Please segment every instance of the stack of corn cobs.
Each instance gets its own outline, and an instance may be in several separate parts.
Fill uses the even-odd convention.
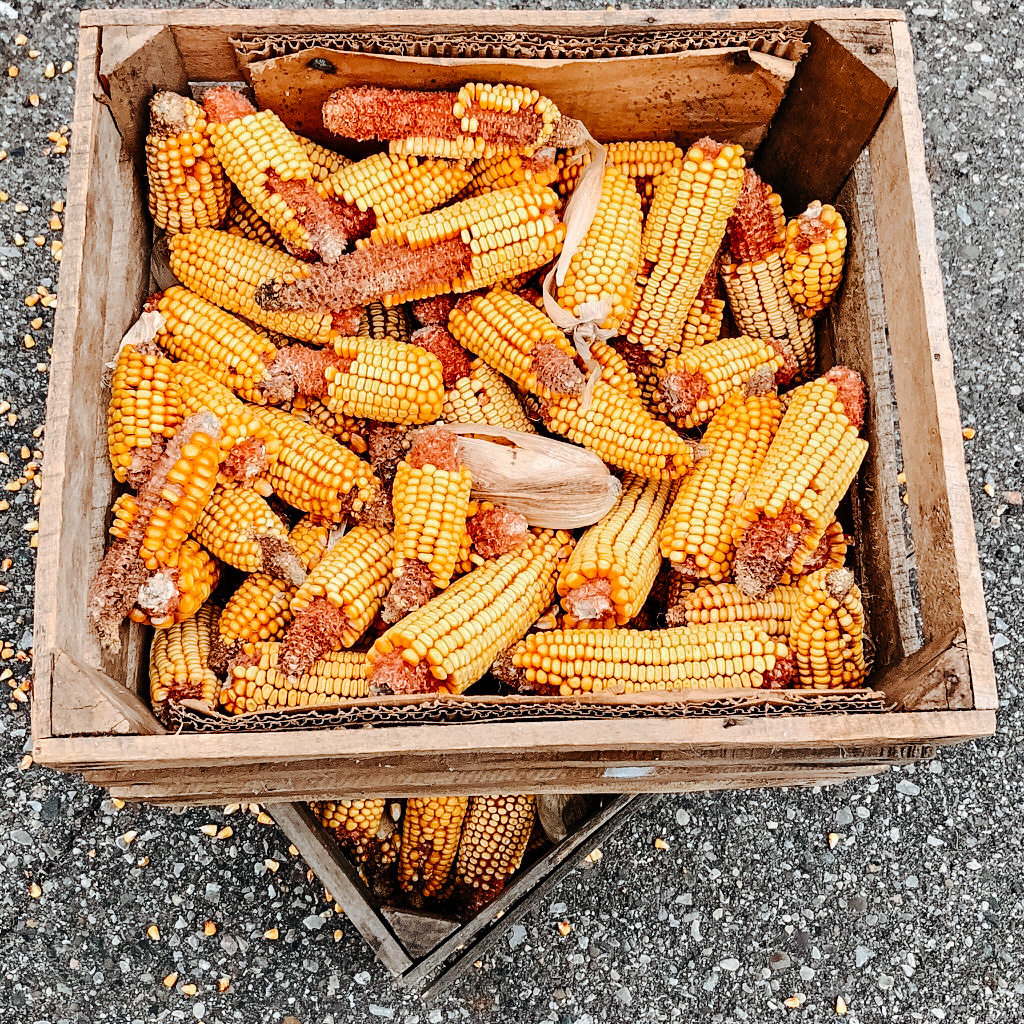
[[[310,807],[359,870],[374,896],[382,901],[434,908],[462,917],[472,917],[500,894],[510,876],[519,869],[528,850],[535,851],[547,843],[533,795],[499,795],[495,796],[448,796],[389,801],[382,797],[314,803]]]
[[[837,211],[817,203],[787,222],[778,197],[745,163],[742,147],[701,139],[685,150],[668,141],[609,144],[592,219],[575,251],[564,256],[552,295],[565,314],[602,317],[576,342],[547,315],[540,285],[562,251],[566,203],[596,154],[581,126],[529,88],[471,84],[452,94],[345,88],[324,103],[323,124],[340,140],[378,141],[388,148],[356,163],[292,133],[272,110],[257,111],[238,91],[217,86],[195,101],[165,92],[153,97],[147,149],[151,216],[166,233],[170,270],[180,283],[153,296],[115,359],[109,417],[110,454],[116,478],[131,487],[114,504],[113,542],[90,590],[90,616],[104,646],[116,650],[124,617],[156,627],[150,662],[153,705],[189,698],[230,713],[337,703],[367,694],[461,693],[481,679],[514,692],[565,695],[727,688],[840,688],[860,685],[866,674],[860,592],[844,562],[848,540],[834,515],[865,454],[863,382],[855,371],[835,366],[816,378],[813,316],[829,304],[840,282],[847,232]],[[622,482],[614,507],[593,526],[572,532],[538,528],[513,508],[480,499],[448,422],[552,435],[597,454]]]

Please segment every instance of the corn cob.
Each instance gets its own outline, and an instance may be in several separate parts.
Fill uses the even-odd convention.
[[[485,294],[472,297],[463,306],[452,311],[448,327],[455,340],[482,358],[496,370],[513,380],[520,389],[547,399],[560,395],[580,395],[586,379],[574,363],[575,351],[561,330],[540,310],[518,295],[497,288]]]
[[[470,560],[475,565],[483,564],[484,559],[495,558],[519,549],[531,539],[529,525],[525,516],[505,506],[488,501],[470,502],[470,510],[467,516],[467,529],[471,547]]]
[[[481,359],[477,359],[471,365],[470,375],[460,378],[446,395],[440,416],[441,421],[453,423],[474,423],[487,424],[530,433],[536,432],[516,396],[502,375]]]
[[[312,178],[315,182],[322,183],[337,171],[352,164],[352,160],[345,156],[293,132],[293,136],[303,148],[310,162]]]
[[[640,197],[630,178],[612,167],[604,171],[601,193],[592,222],[569,264],[563,282],[557,289],[558,304],[577,317],[584,303],[606,301],[611,309],[600,325],[603,329],[617,329],[632,309],[640,260],[641,220]]]
[[[530,158],[519,154],[500,155],[474,162],[467,168],[472,178],[459,195],[459,199],[470,198],[503,188],[507,188],[528,182],[547,185],[556,180],[559,172],[555,162],[556,152],[553,148],[544,147]]]
[[[407,343],[410,339],[411,329],[404,306],[386,306],[377,300],[369,303],[362,309],[356,334],[360,337],[381,340],[388,339]]]
[[[867,450],[867,442],[857,437],[863,421],[864,389],[858,373],[843,367],[835,367],[820,378],[796,390],[763,462],[751,479],[733,530],[735,581],[748,596],[759,597],[778,582],[784,572],[798,573],[820,542],[832,520],[840,500],[849,487]]]
[[[756,262],[778,247],[780,240],[776,216],[782,205],[779,198],[754,170],[747,168],[744,172],[743,183],[736,205],[727,227],[726,243],[734,263]]]
[[[219,621],[219,636],[229,651],[234,650],[240,643],[277,640],[281,637],[293,617],[290,611],[290,602],[299,588],[266,572],[254,572],[242,582],[225,605]]]
[[[328,652],[314,662],[306,673],[290,676],[281,669],[284,645],[276,642],[245,643],[231,663],[227,685],[220,691],[219,704],[229,714],[295,707],[312,707],[338,704],[367,694],[366,678],[368,673],[365,656],[351,651]]]
[[[251,240],[273,249],[284,250],[284,243],[267,222],[263,219],[241,194],[236,192],[233,196],[222,226],[225,231],[231,234]]]
[[[379,844],[378,835],[383,821],[386,802],[385,798],[368,798],[364,799],[311,803],[310,807],[318,819],[334,836],[344,851],[359,865],[367,863],[377,852]]]
[[[864,618],[860,592],[850,571],[823,569],[801,579],[799,583],[799,599],[793,605],[790,642],[796,663],[798,688],[821,689],[859,687],[866,679],[867,669],[863,647]]]
[[[665,598],[664,625],[671,627],[687,625],[684,609],[684,604],[696,589],[696,585],[681,573],[670,569],[668,574]]]
[[[313,516],[305,516],[293,526],[289,534],[289,541],[308,572],[312,571],[319,563],[327,552],[331,539],[332,527],[316,522]]]
[[[535,533],[523,549],[486,563],[455,582],[449,588],[387,630],[374,644],[370,654],[372,691],[405,693],[435,690],[459,694],[486,672],[496,654],[521,637],[553,597],[558,570],[568,550],[569,534],[543,531]]]
[[[501,892],[508,878],[519,869],[528,845],[535,818],[535,798],[531,795],[507,795],[503,796],[475,796],[470,798],[468,810],[463,823],[456,864],[454,900],[462,916],[473,916],[478,913]]]
[[[846,535],[838,520],[832,519],[815,551],[810,555],[801,568],[799,576],[805,576],[822,569],[842,569],[845,565],[847,551],[852,539]],[[785,572],[779,583],[787,584],[799,582],[799,578]]]
[[[576,148],[559,151],[555,159],[555,168],[556,176],[551,185],[562,199],[568,199],[572,194],[584,169],[591,163],[590,149],[584,148]]]
[[[684,324],[680,346],[680,350],[699,346],[718,340],[721,334],[726,302],[714,294],[705,294],[703,288],[691,306]],[[672,355],[678,354],[672,351]]]
[[[591,341],[589,345],[591,358],[601,366],[601,378],[613,387],[623,392],[628,396],[638,402],[643,401],[641,388],[626,359],[608,343],[603,341]]]
[[[673,621],[681,625],[695,626],[705,624],[744,622],[753,624],[768,634],[789,641],[794,611],[800,599],[800,591],[798,587],[780,586],[771,591],[762,599],[750,599],[733,583],[720,583],[694,588],[673,605]]]
[[[208,665],[213,634],[216,630],[218,613],[215,606],[206,603],[190,618],[169,628],[158,630],[153,637],[149,656],[150,697],[154,712],[160,717],[165,713],[168,702],[186,699],[200,700],[212,709],[216,703],[220,681]]]
[[[594,384],[592,400],[585,410],[578,398],[560,398],[549,401],[543,409],[544,420],[549,429],[593,451],[606,462],[644,478],[675,478],[695,462],[695,444],[677,434],[669,427],[657,421],[631,396],[603,379]]]
[[[672,142],[658,141],[611,142],[606,148],[606,166],[616,169],[630,178],[651,178],[682,167],[687,155],[679,146]]]
[[[764,368],[772,375],[781,368],[783,361],[773,347],[754,338],[743,336],[738,338],[724,339],[684,351],[666,363],[660,375],[661,393],[670,416],[679,427],[691,429],[707,423],[728,397],[744,387],[753,374]]]
[[[472,180],[472,174],[463,163],[379,153],[334,172],[321,183],[319,191],[326,197],[338,199],[365,212],[373,211],[371,228],[378,223],[406,220],[445,204],[460,192]]]
[[[169,242],[171,271],[186,287],[208,301],[269,329],[297,339],[325,345],[332,337],[333,319],[330,313],[287,312],[266,311],[256,300],[257,289],[268,279],[289,281],[306,276],[309,272],[307,265],[289,254],[225,232],[203,229],[173,236]]]
[[[679,340],[689,310],[717,254],[742,186],[744,162],[741,146],[721,145],[704,138],[690,149],[681,167],[670,169],[658,178],[641,242],[641,258],[655,264],[635,310],[627,335],[629,340],[655,350],[663,349]]]
[[[325,403],[333,413],[402,424],[427,423],[436,420],[440,414],[444,399],[443,372],[441,361],[434,355],[417,346],[388,339],[379,340],[354,337],[338,337],[332,349],[340,364],[326,367],[325,374],[327,384]]]
[[[679,691],[709,688],[776,688],[788,681],[792,669],[786,645],[749,622],[667,628],[658,630],[602,629],[557,630],[532,633],[512,649],[512,665],[524,673],[527,688],[565,696],[602,692],[626,694],[650,691]]]
[[[457,853],[462,825],[468,806],[468,797],[432,797],[428,798],[408,798],[404,814],[401,847],[398,863],[398,880],[401,888],[415,905],[419,905],[440,891],[447,879]]]
[[[172,234],[198,227],[217,227],[224,218],[230,198],[231,187],[209,137],[207,120],[201,107],[191,99],[171,92],[159,92],[150,99],[150,130],[145,144],[149,211],[156,226]]]
[[[145,473],[154,456],[159,456],[165,440],[173,436],[182,418],[177,385],[174,379],[174,366],[155,343],[125,346],[119,352],[111,380],[111,394],[107,422],[108,449],[115,478],[122,483],[135,478],[140,471]]]
[[[602,520],[584,533],[560,574],[557,589],[567,612],[579,620],[612,618],[620,625],[624,625],[639,611],[649,594],[661,563],[658,547],[659,526],[673,487],[669,480],[648,480],[627,473],[622,480],[622,490],[614,506]]]
[[[273,408],[259,408],[260,415],[281,442],[282,447],[277,459],[267,470],[266,478],[275,492],[287,503],[306,512],[312,513],[325,522],[340,522],[347,508],[355,507],[372,496],[377,487],[370,467],[351,451],[309,424],[290,414]]]
[[[321,399],[297,394],[283,409],[337,441],[357,454],[362,455],[367,452],[367,439],[369,428],[367,421],[357,417],[332,412]]]
[[[258,300],[267,310],[342,310],[378,299],[389,305],[432,297],[447,292],[466,292],[487,287],[550,263],[561,246],[565,229],[555,215],[559,200],[551,189],[529,183],[466,200],[401,222],[377,225],[367,242],[332,265],[307,266],[305,275],[280,273],[258,290]]]
[[[560,115],[557,106],[534,90],[503,84],[468,83],[456,93],[410,91],[368,87],[350,87],[333,92],[323,106],[324,127],[337,135],[361,141],[388,141],[391,153],[441,157],[448,159],[483,159],[512,152],[530,155],[550,138]]]
[[[289,675],[299,675],[310,670],[313,663],[329,650],[352,647],[367,630],[379,610],[392,578],[393,540],[391,532],[362,525],[352,528],[326,553],[292,599],[290,609],[295,618],[286,635],[280,658],[280,668]]]
[[[219,559],[247,573],[268,572],[280,579],[299,585],[305,579],[305,570],[289,541],[287,528],[259,493],[249,488],[220,486],[215,490],[193,529],[194,536]]]
[[[414,320],[422,326],[430,326],[437,325],[447,328],[450,313],[457,303],[457,297],[451,294],[443,294],[414,301],[407,306]]]
[[[709,453],[682,481],[660,531],[660,553],[671,561],[675,569],[689,578],[722,581],[730,578],[733,558],[733,530],[740,503],[751,477],[759,468],[782,419],[781,403],[771,387],[759,387],[756,379],[746,395],[737,392],[729,396],[715,414],[702,440]]]
[[[847,240],[847,229],[842,217],[833,207],[815,202],[802,214],[787,224],[783,257],[785,265],[784,277],[786,286],[793,301],[807,316],[813,316],[830,303],[841,281]]]

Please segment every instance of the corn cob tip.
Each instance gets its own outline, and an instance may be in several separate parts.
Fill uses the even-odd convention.
[[[260,549],[262,560],[261,571],[268,573],[277,579],[283,580],[295,586],[300,586],[307,577],[306,570],[294,548],[288,541],[272,535],[259,535],[254,538]]]
[[[376,658],[369,679],[369,691],[371,695],[378,696],[405,695],[431,692],[436,689],[436,682],[432,677],[428,665],[425,660],[416,665],[409,664],[404,658],[401,650],[395,649]]]
[[[195,108],[194,102],[187,97],[171,91],[162,91],[155,94],[150,101],[150,124],[151,132],[163,135],[178,135],[190,130],[189,119],[191,113]]]
[[[315,662],[334,647],[336,639],[349,627],[349,621],[344,611],[325,598],[315,598],[307,609],[296,615],[283,640],[277,666],[288,678],[296,678],[310,671]]]
[[[455,340],[442,324],[432,324],[420,328],[410,336],[410,343],[431,353],[439,359],[442,367],[443,385],[446,392],[451,390],[461,378],[471,375],[471,362],[466,352]]]
[[[467,519],[467,528],[471,539],[473,551],[484,558],[496,558],[507,553],[520,549],[529,539],[529,525],[525,516],[503,505],[494,505],[478,512]]]
[[[411,561],[406,563],[392,585],[382,606],[380,616],[381,620],[388,625],[394,624],[432,599],[439,592],[433,581],[433,574],[427,564],[421,561]]]
[[[763,364],[753,371],[746,384],[745,393],[748,397],[766,395],[777,391],[775,377],[769,365]]]
[[[823,375],[836,389],[838,399],[848,420],[853,428],[859,432],[863,428],[866,400],[866,395],[863,379],[857,371],[843,366],[834,366]]]
[[[208,88],[201,97],[202,106],[209,121],[216,124],[227,124],[234,120],[256,113],[257,109],[239,90],[227,85],[221,85]]]
[[[826,573],[824,580],[825,586],[830,596],[839,601],[843,600],[854,585],[854,575],[850,570],[843,568]]]

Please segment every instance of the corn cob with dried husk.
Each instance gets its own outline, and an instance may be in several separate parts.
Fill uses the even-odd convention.
[[[484,675],[498,653],[522,636],[553,598],[558,571],[570,551],[571,537],[563,532],[537,531],[523,548],[486,563],[456,581],[446,590],[387,630],[374,644],[369,656],[372,668],[370,684],[372,692],[398,694],[437,691],[459,694]]]
[[[676,478],[693,464],[698,450],[695,443],[678,435],[668,426],[654,419],[636,399],[603,379],[595,382],[591,401],[585,409],[579,398],[553,398],[542,407],[543,418],[549,429],[593,451],[606,462],[644,478]]]
[[[167,439],[173,436],[182,419],[181,406],[172,362],[155,343],[142,342],[123,346],[118,354],[111,380],[111,393],[107,422],[108,450],[115,477],[119,482],[134,481],[148,474],[154,459],[159,457]]]
[[[457,853],[463,821],[468,807],[468,797],[447,797],[411,798],[407,800],[403,820],[401,848],[398,861],[398,884],[415,906],[420,904],[439,893],[446,882]]]
[[[794,586],[778,586],[760,599],[749,598],[733,583],[718,583],[711,585],[691,588],[685,593],[676,595],[670,602],[666,614],[668,625],[692,626],[710,624],[742,622],[754,624],[768,634],[788,641],[794,610],[800,599],[800,589]]]
[[[642,259],[654,264],[636,307],[627,335],[630,341],[655,351],[662,350],[678,341],[692,303],[716,257],[742,186],[744,162],[742,146],[724,145],[703,138],[689,150],[681,166],[669,169],[657,179],[650,210],[644,226],[641,248]]]
[[[158,717],[163,717],[169,702],[187,699],[203,701],[211,710],[216,704],[220,681],[209,665],[212,641],[217,628],[218,610],[213,604],[203,604],[192,617],[168,628],[159,630],[153,635],[149,658],[150,694],[151,704]]]
[[[673,488],[672,482],[667,480],[649,480],[626,474],[622,482],[622,490],[614,506],[602,520],[587,530],[577,544],[560,574],[557,589],[566,611],[578,620],[610,619],[623,626],[640,610],[650,592],[661,563],[658,547],[659,527]]]
[[[348,530],[321,559],[294,596],[290,606],[294,619],[285,636],[279,660],[281,671],[295,677],[311,670],[312,665],[328,651],[352,647],[362,636],[375,618],[391,582],[394,554],[394,540],[390,531],[359,525]]]
[[[786,228],[784,258],[784,281],[793,301],[808,318],[821,311],[831,302],[842,278],[847,237],[846,225],[841,215],[832,206],[814,202],[802,214],[790,221]]]
[[[398,465],[392,491],[394,519],[394,580],[384,605],[382,619],[388,623],[394,623],[424,604],[438,592],[449,586],[459,558],[460,544],[465,531],[470,498],[471,474],[462,464],[456,435],[435,425],[418,431],[408,456]]]
[[[744,388],[752,376],[769,377],[768,386],[773,385],[775,372],[782,367],[783,359],[771,345],[746,336],[723,339],[682,352],[668,361],[660,374],[660,392],[669,416],[680,428],[691,429],[706,424],[729,397]]]
[[[798,688],[819,689],[847,688],[861,686],[866,678],[867,668],[863,647],[864,617],[860,591],[851,571],[823,569],[801,579],[798,588],[799,598],[794,604],[791,623],[790,643],[796,664],[797,675],[795,684]]]
[[[456,92],[427,92],[368,87],[348,87],[332,93],[323,106],[324,126],[336,135],[356,140],[388,142],[390,153],[474,160],[514,153],[530,156],[544,144],[580,145],[586,136],[576,125],[564,124],[557,106],[533,89],[503,84],[468,83]],[[557,126],[559,139],[552,138]]]
[[[284,243],[265,220],[255,210],[241,194],[236,192],[233,196],[222,226],[223,230],[228,233],[254,241],[271,248],[284,251]]]
[[[556,150],[548,146],[539,150],[532,156],[513,154],[500,155],[475,161],[467,167],[472,178],[459,195],[459,199],[470,198],[500,189],[530,182],[542,185],[549,185],[557,179],[559,172],[556,162]]]
[[[364,654],[348,651],[327,652],[312,663],[307,672],[289,675],[280,667],[285,645],[275,642],[243,643],[239,652],[231,660],[227,683],[219,695],[219,704],[226,713],[239,714],[257,711],[299,707],[317,707],[340,704],[344,701],[368,695],[368,668]]]
[[[749,596],[758,597],[777,584],[785,572],[798,573],[818,546],[835,515],[836,508],[852,482],[869,445],[858,437],[864,414],[864,388],[859,374],[844,367],[834,367],[823,376],[794,391],[783,420],[762,464],[750,480],[744,501],[736,518],[733,535],[736,551],[734,562],[735,581]]]
[[[380,833],[385,821],[386,798],[365,798],[311,803],[310,808],[324,827],[330,831],[346,854],[359,866],[368,865],[380,855]]]
[[[469,375],[461,377],[446,394],[440,417],[442,422],[487,424],[535,434],[535,428],[525,413],[520,402],[502,374],[480,358],[472,362]]]
[[[355,454],[311,425],[288,413],[272,408],[259,408],[260,415],[281,442],[281,448],[276,461],[269,466],[265,478],[276,494],[290,505],[315,515],[324,522],[340,522],[347,510],[357,507],[374,496],[378,486],[370,467]]]
[[[520,389],[546,399],[561,395],[580,395],[586,382],[584,376],[574,363],[576,352],[563,333],[546,314],[518,295],[496,287],[486,294],[474,296],[453,311],[449,319],[449,330],[456,341],[485,360],[488,364],[513,381]]]
[[[604,329],[617,330],[632,310],[635,298],[636,280],[640,262],[640,244],[642,231],[640,197],[630,178],[613,167],[607,167],[604,172],[600,197],[591,224],[570,261],[563,282],[557,287],[557,302],[568,312],[579,318],[584,304],[606,302],[610,310],[599,324]]]
[[[171,234],[199,227],[218,227],[224,218],[230,201],[231,185],[211,142],[208,123],[202,108],[190,98],[170,92],[157,92],[150,101],[150,130],[145,144],[149,211],[156,226]]]
[[[660,534],[660,554],[672,562],[674,569],[689,578],[722,581],[731,577],[735,518],[751,477],[760,467],[782,419],[781,404],[767,372],[752,375],[745,393],[736,392],[729,396],[713,417],[701,441],[709,453],[681,481],[674,500],[662,524]]]
[[[258,300],[267,311],[303,310],[340,311],[378,300],[390,305],[432,297],[448,292],[466,292],[490,286],[550,263],[561,247],[565,228],[557,219],[558,197],[548,188],[528,183],[470,199],[401,222],[377,225],[367,241],[332,265],[307,265],[302,273],[275,273],[258,291]]]
[[[536,805],[533,795],[472,796],[463,822],[455,870],[452,901],[461,917],[474,916],[499,895],[509,878],[519,869],[527,848],[535,819]]]
[[[373,221],[359,210],[325,198],[316,187],[313,164],[303,142],[289,130],[272,110],[259,111],[238,91],[227,86],[217,86],[203,95],[203,106],[210,124],[209,134],[225,171],[244,198],[291,250],[301,253],[314,253],[326,261],[335,261],[355,238],[367,233]]]

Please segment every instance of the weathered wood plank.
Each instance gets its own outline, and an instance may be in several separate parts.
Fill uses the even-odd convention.
[[[104,700],[123,720],[132,732],[141,736],[164,735],[169,731],[157,720],[149,706],[123,684],[111,678],[98,669],[81,663],[65,652],[57,652],[54,662],[54,679],[59,686],[84,698],[92,691],[94,695]]]

